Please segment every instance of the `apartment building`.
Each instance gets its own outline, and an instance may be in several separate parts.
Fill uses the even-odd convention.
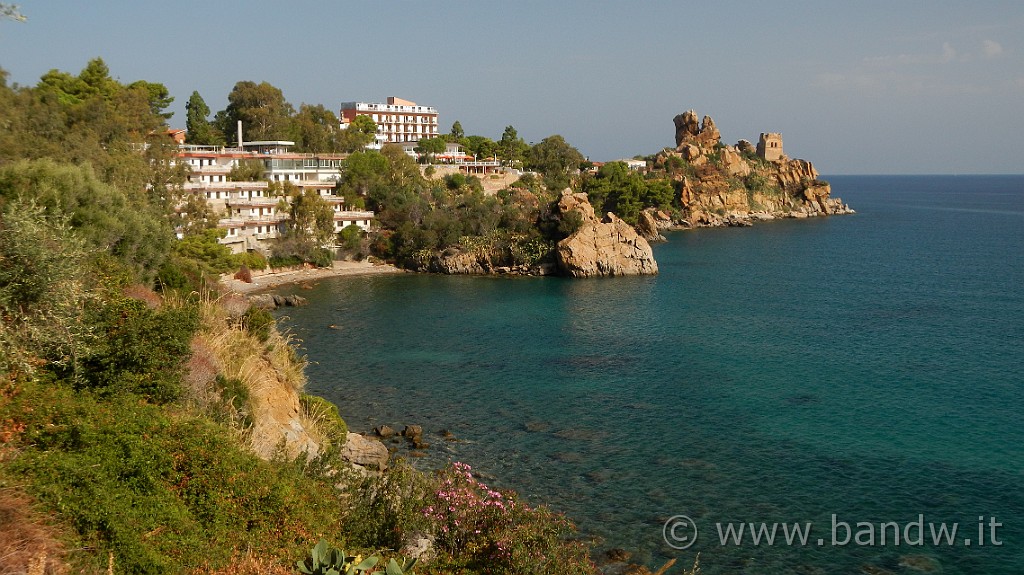
[[[295,143],[286,141],[246,142],[239,148],[185,145],[179,146],[178,160],[190,166],[190,174],[184,190],[200,197],[221,217],[217,225],[227,232],[221,243],[228,246],[234,254],[249,251],[269,252],[273,242],[284,233],[284,223],[288,218],[288,197],[271,193],[271,182],[287,182],[303,190],[313,189],[333,208],[335,232],[352,223],[369,232],[374,212],[347,209],[342,197],[334,195],[335,184],[339,177],[344,154],[296,154],[288,150]],[[263,181],[247,182],[228,181],[228,174],[244,162],[257,162],[262,169]]]
[[[342,103],[339,116],[342,130],[346,128],[358,116],[368,116],[377,124],[377,134],[372,147],[378,149],[388,143],[413,142],[426,138],[438,137],[438,113],[436,108],[418,105],[414,102],[395,97],[388,97],[385,103],[349,102]]]

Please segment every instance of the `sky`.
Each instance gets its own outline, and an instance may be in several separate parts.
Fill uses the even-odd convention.
[[[498,139],[509,124],[529,143],[558,133],[594,162],[654,153],[674,144],[673,117],[688,110],[713,117],[727,145],[745,139],[756,143],[760,132],[782,132],[787,155],[808,160],[823,174],[911,174],[1024,173],[1024,2],[861,1],[823,2],[737,0],[732,2],[557,0],[336,1],[186,0],[159,3],[142,0],[20,0],[27,22],[0,21],[0,67],[11,74],[7,82],[33,86],[51,68],[77,74],[91,58],[103,57],[114,77],[125,83],[140,80],[164,83],[174,97],[172,127],[185,127],[184,103],[197,90],[214,112],[226,108],[229,91],[238,81],[270,82],[293,104],[322,104],[338,113],[341,101],[381,102],[393,95],[437,108],[442,133],[458,119],[466,132]]]

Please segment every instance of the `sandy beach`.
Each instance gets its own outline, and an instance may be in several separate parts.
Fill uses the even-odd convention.
[[[269,273],[257,276],[254,274],[252,283],[247,283],[233,278],[231,274],[222,274],[220,283],[232,292],[244,294],[270,290],[285,285],[308,282],[330,277],[393,273],[406,273],[390,264],[376,264],[367,262],[335,261],[331,268],[314,268],[294,270],[275,273]]]

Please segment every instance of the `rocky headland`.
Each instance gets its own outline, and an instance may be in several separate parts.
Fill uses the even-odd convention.
[[[710,116],[701,118],[692,110],[674,117],[675,146],[648,157],[643,176],[647,181],[667,181],[674,192],[671,205],[648,206],[628,223],[611,211],[599,218],[588,194],[565,189],[549,206],[539,219],[548,218],[548,223],[554,222],[561,233],[550,240],[547,254],[531,264],[516,263],[508,250],[457,245],[425,257],[417,271],[450,274],[556,275],[581,278],[657,274],[658,270],[649,242],[665,241],[662,231],[723,226],[751,226],[755,222],[786,218],[803,218],[855,213],[841,199],[832,197],[830,184],[820,179],[818,171],[806,160],[790,158],[783,153],[781,133],[762,133],[757,146],[743,139],[733,145],[723,144],[720,131]],[[581,172],[580,182],[591,177]]]
[[[731,146],[722,143],[720,132],[710,115],[699,121],[696,112],[691,110],[674,117],[676,147],[664,150],[653,158],[652,170],[665,172],[677,185],[680,209],[674,218],[660,217],[656,221],[660,228],[682,228],[751,225],[754,221],[781,218],[798,218],[855,213],[842,199],[832,197],[830,184],[819,179],[819,173],[810,162],[800,159],[791,159],[783,153],[781,134],[762,134],[757,147],[744,139]]]

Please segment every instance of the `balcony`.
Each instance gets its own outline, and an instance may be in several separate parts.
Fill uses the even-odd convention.
[[[276,207],[281,200],[281,198],[271,197],[254,197],[252,198],[229,198],[225,200],[226,204],[230,207]]]
[[[374,216],[374,212],[370,211],[343,211],[334,213],[334,220],[341,221],[372,219]]]

